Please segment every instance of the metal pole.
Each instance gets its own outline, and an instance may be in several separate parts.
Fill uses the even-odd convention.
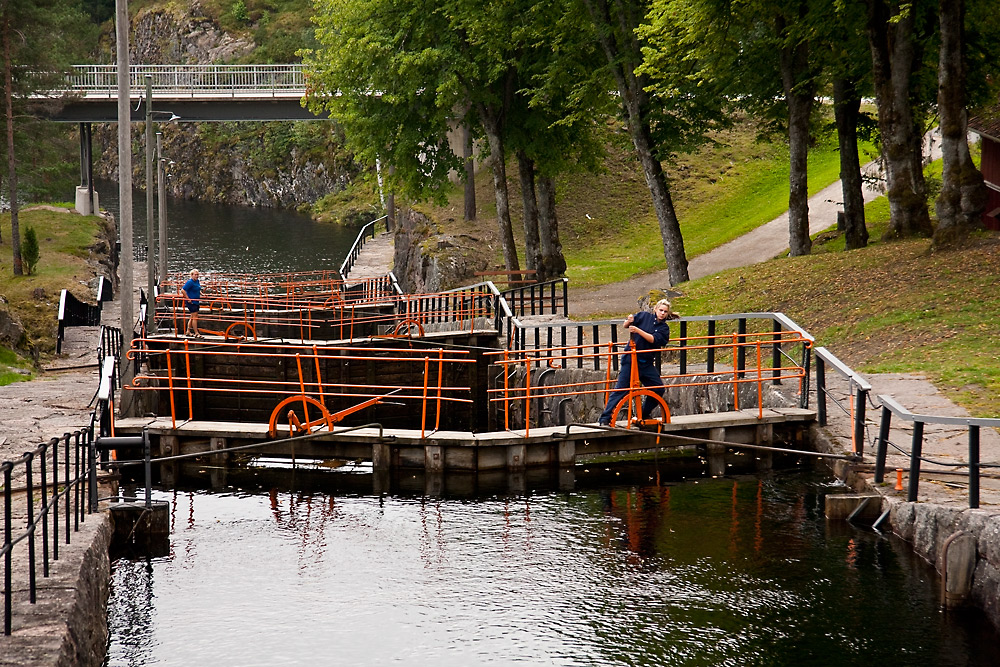
[[[118,155],[120,218],[119,229],[121,242],[120,259],[121,276],[119,295],[121,306],[122,359],[120,377],[122,385],[131,385],[134,375],[131,365],[125,361],[124,353],[131,347],[134,323],[133,292],[132,169],[130,130],[131,112],[130,103],[129,40],[128,34],[129,26],[127,0],[116,0],[116,35],[118,102],[117,116],[118,126]],[[120,409],[123,415],[128,414],[128,407],[123,399]]]
[[[920,421],[915,421],[913,427],[909,475],[908,482],[908,502],[916,502],[918,498],[918,493],[920,466],[922,451],[924,423]]]
[[[145,78],[146,104],[145,109],[146,208],[146,249],[147,291],[146,326],[147,335],[155,333],[155,324],[154,309],[155,304],[154,289],[156,269],[153,252],[155,247],[154,242],[153,201],[153,133],[152,110],[152,76],[146,73]]]
[[[158,202],[158,224],[159,228],[158,243],[157,282],[162,285],[162,280],[167,276],[167,256],[168,252],[167,233],[166,186],[165,177],[165,164],[162,155],[162,133],[157,131],[156,135]]]
[[[980,427],[977,425],[970,425],[968,437],[969,449],[969,507],[973,509],[980,507]]]

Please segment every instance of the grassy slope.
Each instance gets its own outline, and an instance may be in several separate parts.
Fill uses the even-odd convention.
[[[92,296],[84,284],[93,277],[93,271],[87,263],[88,249],[96,240],[97,218],[37,208],[33,210],[22,210],[19,216],[22,238],[25,229],[31,225],[36,231],[40,249],[38,265],[31,276],[14,276],[12,269],[11,225],[9,212],[0,216],[0,232],[4,241],[0,245],[0,293],[25,328],[36,352],[43,356],[55,351],[56,322],[60,291],[66,287],[83,300],[92,300]],[[12,366],[24,368],[30,366],[25,360],[17,358],[7,350],[0,349],[0,385],[25,376],[10,373],[5,369]]]

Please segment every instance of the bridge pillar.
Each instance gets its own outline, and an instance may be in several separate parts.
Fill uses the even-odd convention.
[[[91,201],[90,195],[90,190],[89,186],[76,186],[75,210],[82,215],[92,215],[99,211],[99,193],[95,190]]]
[[[560,441],[558,444],[558,464],[565,466],[571,466],[575,464],[575,441]]]

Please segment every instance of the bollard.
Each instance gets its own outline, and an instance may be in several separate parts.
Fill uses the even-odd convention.
[[[897,467],[896,472],[896,483],[894,489],[897,491],[903,491],[902,478],[903,469]]]

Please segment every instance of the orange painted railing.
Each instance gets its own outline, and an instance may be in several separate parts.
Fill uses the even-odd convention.
[[[516,406],[523,406],[525,437],[530,429],[532,400],[542,397],[546,399],[601,395],[606,404],[616,382],[611,370],[615,360],[636,352],[617,350],[614,343],[603,343],[602,350],[595,352],[595,345],[580,345],[487,353],[503,368],[504,387],[488,390],[491,404],[499,404],[503,411],[505,429],[510,430],[511,413]],[[700,350],[710,351],[717,360],[731,355],[732,365],[728,370],[717,366],[711,373],[714,379],[705,379],[706,372],[663,373],[661,377],[667,388],[723,385],[732,387],[734,409],[740,410],[739,390],[742,385],[753,384],[757,386],[758,419],[763,417],[763,384],[795,379],[801,394],[808,370],[799,364],[774,365],[762,351],[764,347],[787,345],[811,346],[812,339],[797,331],[746,333],[723,336],[677,338],[662,350],[663,354],[675,353],[682,348],[689,353]],[[592,365],[604,369],[603,378],[546,385],[532,385],[532,374],[554,369],[590,366],[596,355],[602,363]],[[634,411],[641,416],[641,408],[632,409],[634,402],[652,393],[640,386],[636,363],[631,363],[632,375],[627,393],[615,410],[627,409],[628,426],[642,422],[633,418]],[[511,377],[523,374],[524,382],[514,387],[510,381]],[[669,414],[667,410],[658,422],[669,423]],[[751,360],[743,359],[749,352]],[[741,368],[738,360],[745,360]],[[539,360],[544,368],[539,371]]]
[[[457,322],[460,330],[473,330],[477,319],[492,318],[495,311],[495,296],[473,289],[436,294],[367,298],[347,298],[339,292],[310,297],[300,296],[293,299],[286,296],[236,294],[203,296],[200,329],[205,333],[231,339],[258,339],[265,325],[276,325],[294,330],[301,339],[315,339],[321,327],[338,328],[341,333],[336,338],[346,339],[377,334],[370,325],[385,325],[381,335],[393,337],[413,337],[415,329],[418,336],[423,336],[429,324],[441,322]],[[158,322],[171,324],[174,331],[182,331],[188,315],[183,296],[166,292],[157,298]]]
[[[289,427],[308,430],[325,424],[329,427],[356,410],[359,406],[331,414],[327,404],[334,399],[363,401],[362,407],[373,405],[390,397],[392,401],[419,402],[422,416],[421,437],[426,433],[428,409],[434,408],[434,430],[440,428],[442,406],[447,403],[471,404],[471,387],[445,384],[445,373],[457,365],[475,363],[467,351],[450,349],[366,348],[335,346],[276,344],[268,345],[182,340],[179,348],[164,346],[164,339],[136,339],[127,355],[131,359],[141,356],[150,360],[163,359],[158,371],[135,375],[135,383],[124,388],[136,391],[169,391],[171,426],[176,429],[178,417],[177,396],[186,396],[186,419],[194,414],[194,395],[198,393],[235,393],[252,396],[274,396],[276,406],[271,413],[269,423],[271,433],[276,434],[279,420],[288,417]],[[192,374],[192,367],[201,367],[212,357],[238,362],[264,359],[277,360],[296,371],[294,379],[283,380],[270,377],[231,378]],[[422,381],[407,385],[374,382],[358,383],[336,382],[321,377],[324,364],[364,364],[370,378],[381,378],[408,365],[416,368]],[[311,417],[310,412],[319,412],[318,420]],[[307,374],[304,363],[312,369]]]

